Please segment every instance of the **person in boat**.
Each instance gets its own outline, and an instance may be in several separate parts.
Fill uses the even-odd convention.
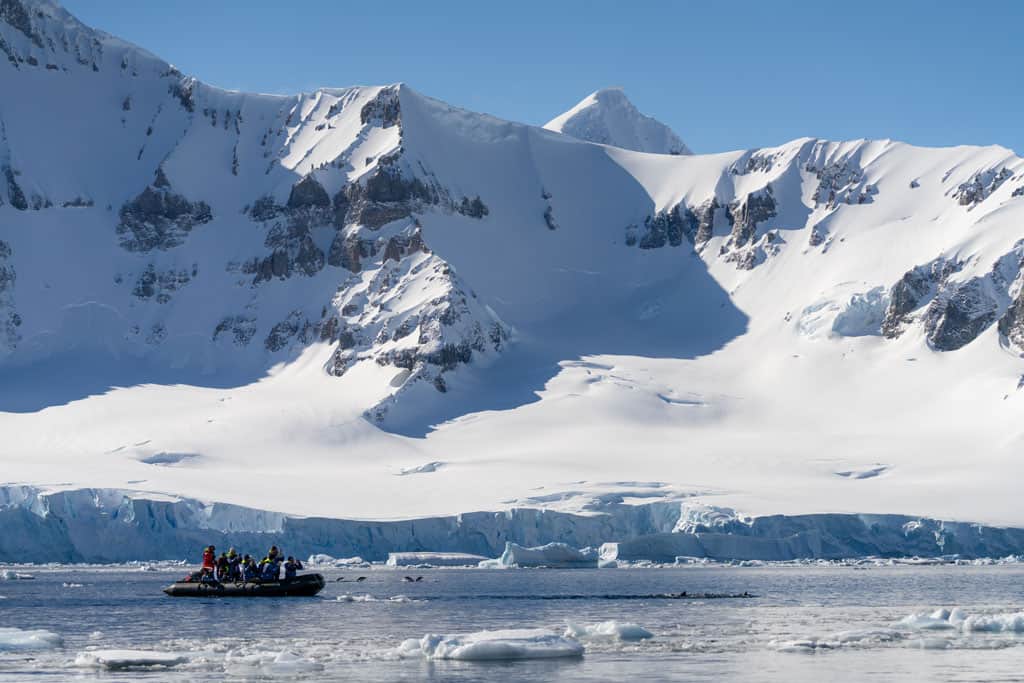
[[[278,581],[280,578],[280,562],[279,558],[276,554],[272,557],[268,554],[260,563],[260,579],[264,581]]]
[[[259,578],[260,572],[258,567],[254,559],[249,555],[247,554],[243,556],[241,568],[243,581],[251,581]]]
[[[216,564],[216,577],[218,581],[225,581],[229,580],[229,565],[226,553],[222,552],[217,559]]]
[[[229,579],[235,581],[241,580],[242,576],[241,569],[241,558],[233,547],[229,549],[227,556],[227,574]]]
[[[213,545],[209,545],[203,550],[201,570],[208,570],[212,573],[215,567],[215,548]]]
[[[268,552],[267,557],[272,560],[279,561],[280,552],[276,545],[272,545]]]
[[[297,571],[301,570],[304,568],[300,560],[296,560],[293,556],[289,556],[284,564],[285,574],[285,580],[291,580],[295,579],[297,575]]]

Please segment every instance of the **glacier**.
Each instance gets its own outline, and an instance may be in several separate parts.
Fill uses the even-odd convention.
[[[610,504],[603,511],[580,514],[547,509],[525,508],[396,521],[369,521],[291,516],[232,505],[111,490],[73,490],[47,493],[31,487],[0,487],[0,563],[114,563],[145,559],[194,559],[200,549],[211,543],[219,547],[258,548],[275,545],[296,556],[358,557],[395,566],[414,564],[474,564],[483,557],[497,557],[480,564],[499,567],[593,567],[616,560],[673,563],[678,556],[728,560],[782,561],[807,558],[840,559],[860,557],[955,556],[966,559],[1024,554],[1024,530],[892,515],[823,514],[745,518],[728,509],[716,509],[681,501],[662,501],[636,505]]]

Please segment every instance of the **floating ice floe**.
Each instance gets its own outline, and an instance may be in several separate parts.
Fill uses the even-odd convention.
[[[564,635],[578,640],[593,639],[613,639],[623,641],[638,641],[653,638],[654,634],[635,623],[621,622],[610,620],[595,624],[581,625],[569,623]]]
[[[0,627],[0,652],[44,650],[58,648],[63,646],[63,638],[58,634],[45,630],[26,630],[9,627]]]
[[[81,583],[69,582],[63,582],[61,587],[68,588],[80,588],[85,585]]]
[[[310,673],[322,670],[323,666],[314,660],[302,657],[294,652],[285,650],[280,652],[266,652],[247,655],[236,655],[229,653],[225,661],[225,667],[229,673],[237,673],[258,672],[264,674],[278,675]]]
[[[590,548],[578,550],[564,543],[551,543],[541,546],[528,548],[507,541],[503,554],[497,559],[481,561],[478,566],[496,568],[523,567],[572,568],[597,567],[599,557],[597,551]]]
[[[122,670],[139,668],[172,667],[188,662],[190,657],[180,653],[125,649],[127,650],[90,650],[79,652],[75,660],[75,666],[86,668],[95,668],[111,670]]]
[[[366,567],[370,566],[370,562],[359,556],[344,558],[338,558],[325,554],[312,554],[308,557],[306,564],[313,567]]]
[[[5,570],[0,573],[0,580],[31,580],[35,579],[35,576],[30,574],[15,572],[11,570]]]
[[[967,633],[976,632],[999,633],[1024,633],[1024,611],[972,615],[957,607],[951,609],[941,608],[929,613],[917,613],[908,616],[898,622],[901,625],[918,630],[957,630]]]
[[[484,631],[463,635],[427,635],[420,639],[410,639],[403,642],[398,649],[399,656],[422,656],[429,659],[479,661],[492,660],[516,660],[579,657],[584,654],[584,647],[578,640],[543,629],[510,629],[494,631]]]
[[[336,601],[342,602],[357,603],[379,602],[395,604],[405,604],[426,602],[426,600],[416,599],[403,595],[399,595],[380,598],[367,594],[343,594],[336,597]]]
[[[421,567],[425,566],[436,567],[465,566],[477,566],[481,562],[490,559],[483,556],[468,553],[446,552],[394,552],[388,554],[387,565],[394,567]]]
[[[819,638],[811,638],[787,641],[773,641],[772,643],[779,651],[788,652],[809,652],[821,650],[828,650],[854,646],[867,646],[893,642],[904,639],[904,634],[896,630],[888,628],[878,628],[874,629],[858,629],[839,632]]]

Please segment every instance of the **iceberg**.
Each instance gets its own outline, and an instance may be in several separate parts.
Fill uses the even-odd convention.
[[[578,640],[589,639],[605,639],[625,641],[638,641],[653,638],[654,634],[635,623],[621,622],[610,620],[595,624],[585,625],[568,624],[565,633],[566,637],[570,637]]]
[[[476,566],[482,561],[489,559],[477,554],[450,552],[393,552],[388,554],[387,565],[393,567],[418,566],[446,567],[455,566]]]
[[[26,630],[10,627],[0,627],[0,652],[9,652],[43,650],[59,648],[63,646],[63,638],[58,634],[45,630]]]
[[[189,659],[186,655],[169,652],[124,649],[126,650],[88,650],[79,653],[74,661],[76,666],[86,668],[95,668],[111,670],[121,670],[138,668],[171,667],[186,663]]]
[[[578,640],[543,629],[507,629],[509,630],[484,631],[462,635],[437,635],[429,634],[420,639],[410,639],[402,643],[398,650],[400,656],[421,655],[428,659],[480,661],[493,660],[515,660],[578,657],[584,655],[584,647]]]
[[[480,567],[496,567],[500,568],[519,567],[572,568],[596,568],[598,564],[598,552],[590,548],[578,550],[564,543],[555,542],[535,547],[524,547],[512,542],[507,542],[503,554],[497,559],[480,561]]]
[[[370,562],[359,556],[343,558],[336,558],[326,554],[320,553],[309,555],[305,565],[313,567],[357,567],[361,568],[370,566]]]

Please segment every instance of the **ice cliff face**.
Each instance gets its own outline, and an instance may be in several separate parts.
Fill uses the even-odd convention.
[[[582,100],[574,107],[545,124],[546,129],[566,134],[582,140],[619,147],[635,151],[659,154],[683,155],[691,153],[688,147],[669,127],[650,117],[644,115],[635,107],[620,88],[607,88],[595,92]]]

